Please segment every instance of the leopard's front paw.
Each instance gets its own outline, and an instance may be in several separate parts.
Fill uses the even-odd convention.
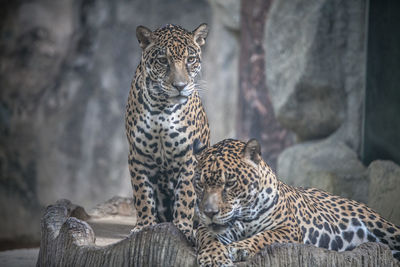
[[[238,246],[233,243],[234,244],[231,244],[227,245],[227,249],[231,260],[236,262],[237,261],[246,261],[249,257],[253,256],[253,253],[247,248],[242,246]]]
[[[204,267],[216,267],[214,266],[223,267],[232,267],[233,263],[226,251],[225,249],[217,250],[211,250],[206,249],[205,251],[201,251],[198,255],[197,258],[197,262],[199,266]]]
[[[195,242],[195,241],[192,224],[186,223],[181,223],[180,221],[174,220],[173,223],[185,236],[189,242],[194,244]]]
[[[156,224],[157,223],[140,224],[139,222],[136,226],[135,224],[135,227],[131,229],[131,234],[134,233],[140,232],[141,231],[145,228]]]

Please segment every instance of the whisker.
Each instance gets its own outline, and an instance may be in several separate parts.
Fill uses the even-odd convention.
[[[206,87],[207,89],[207,84],[205,80],[200,79],[196,79],[196,80],[193,84],[195,88],[195,89],[199,94],[201,98],[204,98],[205,97]]]

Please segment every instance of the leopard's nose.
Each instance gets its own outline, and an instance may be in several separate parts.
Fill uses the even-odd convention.
[[[183,90],[184,90],[184,89],[187,85],[187,83],[181,82],[177,82],[172,84],[174,88],[176,88],[179,92]]]
[[[211,219],[217,214],[218,214],[219,210],[211,207],[205,207],[204,212],[205,215]]]

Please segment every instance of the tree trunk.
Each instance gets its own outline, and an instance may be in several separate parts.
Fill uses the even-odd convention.
[[[194,248],[186,240],[183,234],[169,222],[150,227],[138,233],[131,234],[125,229],[126,238],[121,232],[121,224],[117,220],[112,224],[108,223],[120,240],[105,246],[99,246],[92,226],[93,214],[91,219],[82,208],[72,204],[67,200],[62,200],[48,207],[42,219],[41,226],[42,230],[40,251],[37,266],[141,266],[196,266],[196,254]],[[236,263],[235,266],[400,266],[393,258],[388,247],[378,243],[366,243],[351,251],[340,253],[319,248],[310,245],[294,244],[275,244],[266,248],[259,254],[246,262]],[[122,215],[127,215],[125,207],[131,203],[115,197],[112,201],[96,210],[97,216]],[[110,206],[117,207],[110,212]]]
[[[238,104],[239,106],[237,124],[236,123],[238,137],[245,140],[251,138],[257,138],[261,144],[263,157],[270,166],[275,170],[277,158],[280,152],[285,148],[292,144],[292,137],[287,130],[282,128],[274,116],[273,109],[268,93],[265,79],[265,75],[264,46],[263,48],[265,22],[272,0],[241,0],[241,25],[239,71],[239,93]]]

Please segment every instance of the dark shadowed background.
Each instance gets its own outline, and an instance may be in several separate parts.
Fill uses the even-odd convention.
[[[124,110],[131,81],[140,57],[140,50],[135,35],[136,26],[142,25],[155,29],[168,23],[178,24],[191,31],[204,21],[210,25],[210,31],[205,48],[200,90],[210,123],[212,143],[227,137],[245,139],[256,137],[262,143],[263,157],[286,183],[299,186],[312,186],[367,203],[395,223],[400,224],[400,169],[400,143],[400,111],[399,4],[395,1],[298,0],[294,1],[254,0],[148,0],[144,1],[122,0],[18,0],[0,2],[0,249],[38,245],[40,217],[44,208],[62,197],[88,208],[115,195],[129,196],[131,192],[127,163],[128,146],[124,131]]]

